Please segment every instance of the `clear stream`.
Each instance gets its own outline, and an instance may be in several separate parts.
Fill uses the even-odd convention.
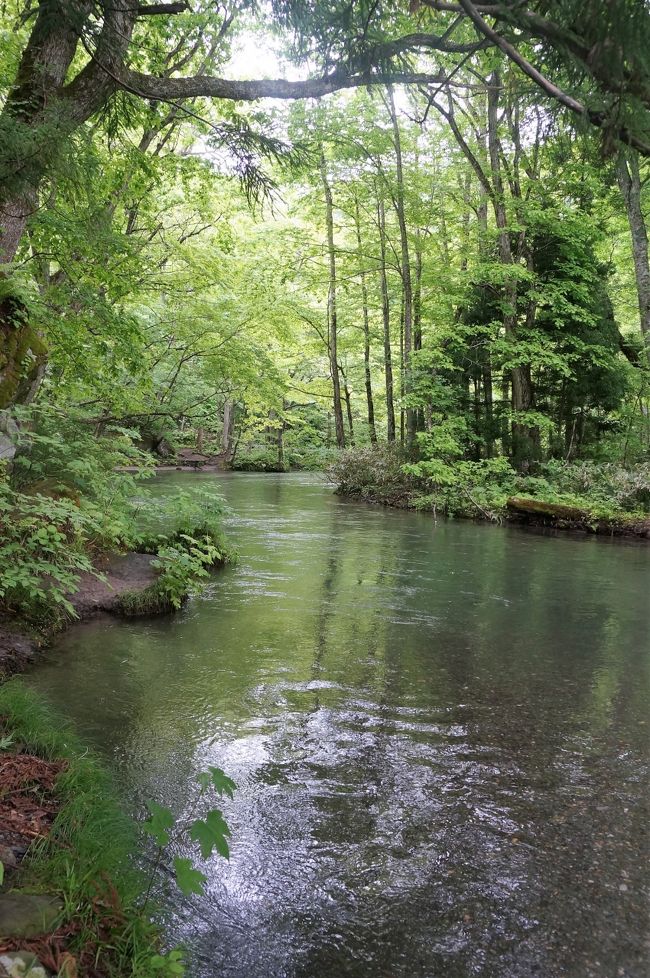
[[[205,897],[170,900],[170,938],[192,947],[191,978],[470,978],[647,978],[650,973],[650,792],[649,788],[650,712],[649,546],[564,537],[551,538],[508,528],[436,521],[430,516],[373,508],[339,499],[315,476],[173,474],[159,478],[161,493],[194,483],[224,493],[233,511],[228,528],[242,555],[238,566],[217,574],[207,593],[174,617],[134,621],[98,620],[72,628],[31,675],[31,682],[69,717],[112,767],[130,809],[139,815],[150,796],[181,812],[188,806],[193,775],[213,763],[222,767],[240,784],[235,800],[223,805],[233,833],[231,862],[216,859],[203,867],[210,880]]]

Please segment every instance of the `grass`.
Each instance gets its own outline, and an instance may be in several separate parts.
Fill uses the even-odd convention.
[[[169,594],[159,580],[140,591],[129,591],[122,593],[116,601],[113,609],[116,614],[125,617],[133,617],[162,614],[175,611],[176,607]],[[188,581],[188,592],[179,597],[180,603],[184,602],[189,595],[190,585]]]
[[[150,978],[183,973],[177,951],[172,957],[160,955],[161,931],[146,913],[147,878],[133,866],[133,855],[142,844],[137,825],[122,812],[109,777],[95,757],[85,749],[71,729],[19,680],[13,679],[0,687],[0,713],[3,737],[11,739],[11,751],[18,746],[47,760],[65,760],[67,767],[57,780],[55,791],[60,808],[48,838],[32,846],[19,871],[21,888],[56,894],[63,901],[62,928],[74,923],[65,947],[79,960],[81,978],[92,960],[93,972],[111,978]]]

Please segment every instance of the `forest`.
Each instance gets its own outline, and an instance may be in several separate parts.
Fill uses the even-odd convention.
[[[5,0],[0,7],[0,675],[24,668],[19,632],[38,645],[98,607],[129,617],[178,610],[237,557],[223,526],[238,499],[216,497],[207,480],[225,473],[318,474],[340,497],[427,514],[432,523],[450,518],[500,524],[514,522],[644,542],[650,532],[650,11],[644,0],[144,0]],[[49,971],[82,976],[181,974],[180,956],[163,954],[143,921],[97,972],[75,943],[49,942]],[[53,722],[28,701],[0,692],[0,761],[27,714],[46,730]],[[184,892],[200,892],[196,870],[181,858],[175,873]],[[149,832],[162,846],[171,838],[165,815],[150,810]],[[159,492],[157,480],[176,472],[185,480],[176,495]],[[233,795],[220,763],[211,785],[218,795]],[[34,753],[69,757],[39,733]],[[81,772],[85,802],[93,812],[94,772]],[[229,852],[222,823],[205,851]],[[0,872],[5,852],[0,794]],[[82,884],[73,899],[90,899]]]
[[[345,485],[371,482],[368,465],[410,464],[421,494],[452,510],[470,493],[484,510],[499,509],[487,488],[531,475],[546,482],[527,491],[561,497],[594,492],[598,505],[633,510],[647,506],[647,376],[650,327],[650,277],[645,209],[648,114],[647,13],[639,3],[547,4],[539,11],[432,3],[286,4],[259,9],[253,4],[124,11],[129,29],[90,9],[72,26],[65,5],[6,6],[3,12],[2,213],[3,235],[1,403],[8,416],[74,419],[74,429],[101,436],[115,427],[130,431],[143,449],[173,459],[181,446],[242,469],[326,468],[347,448]],[[230,64],[247,78],[257,60],[265,73],[287,74],[290,81],[226,82],[215,77]],[[395,447],[393,455],[370,451],[374,445]]]

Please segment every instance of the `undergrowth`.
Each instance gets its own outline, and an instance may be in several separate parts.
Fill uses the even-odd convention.
[[[144,613],[178,608],[186,596],[199,586],[210,568],[233,558],[222,533],[223,500],[213,493],[175,491],[174,497],[160,498],[147,491],[140,480],[151,473],[150,460],[133,445],[134,433],[122,428],[108,428],[98,436],[81,413],[73,415],[46,408],[21,410],[16,456],[11,465],[0,464],[0,614],[21,618],[21,622],[50,631],[76,615],[71,600],[84,573],[102,576],[94,569],[99,556],[133,550],[157,555],[158,581],[142,595],[128,595],[121,601],[123,613]],[[121,470],[128,464],[141,466],[136,475]]]
[[[583,512],[586,524],[604,522],[625,526],[646,520],[650,509],[650,463],[640,463],[629,467],[585,461],[571,463],[555,460],[540,464],[534,474],[522,475],[503,456],[475,461],[463,458],[451,451],[434,453],[423,439],[419,458],[409,458],[399,446],[368,446],[342,452],[330,469],[330,474],[340,493],[370,502],[432,511],[444,516],[497,520],[505,517],[510,497],[523,497],[574,508]]]
[[[67,948],[80,964],[79,978],[91,972],[109,978],[158,978],[183,973],[180,952],[163,953],[160,927],[141,910],[149,884],[142,873],[134,867],[132,857],[142,843],[136,825],[120,811],[110,779],[96,759],[84,748],[69,727],[43,704],[39,697],[15,679],[0,686],[0,718],[4,743],[23,748],[48,760],[64,760],[68,767],[58,778],[55,791],[61,806],[48,838],[32,847],[20,870],[22,888],[55,894],[62,900],[61,928],[70,930]]]

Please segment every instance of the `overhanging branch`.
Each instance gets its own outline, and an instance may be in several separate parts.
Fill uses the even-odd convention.
[[[387,72],[369,72],[350,74],[339,72],[318,78],[299,81],[289,81],[284,79],[234,80],[205,76],[195,76],[180,78],[167,78],[146,74],[121,67],[115,71],[116,79],[122,88],[136,95],[149,99],[165,101],[175,101],[199,97],[219,98],[234,101],[252,101],[263,98],[272,98],[286,100],[297,100],[307,98],[318,98],[341,90],[373,85],[383,85],[391,82],[398,84],[435,84],[444,81],[444,73],[440,71],[435,73]]]
[[[486,22],[477,8],[470,0],[458,0],[460,5],[480,33],[500,50],[544,92],[574,113],[586,119],[592,124],[603,129],[609,128],[606,114],[593,111],[554,84],[521,55],[519,51]],[[650,145],[637,137],[625,127],[620,127],[615,130],[619,140],[635,149],[645,156],[650,156]]]
[[[174,15],[180,13],[185,12],[190,10],[189,4],[183,0],[179,2],[145,4],[139,5],[137,9],[137,17],[160,15]]]

